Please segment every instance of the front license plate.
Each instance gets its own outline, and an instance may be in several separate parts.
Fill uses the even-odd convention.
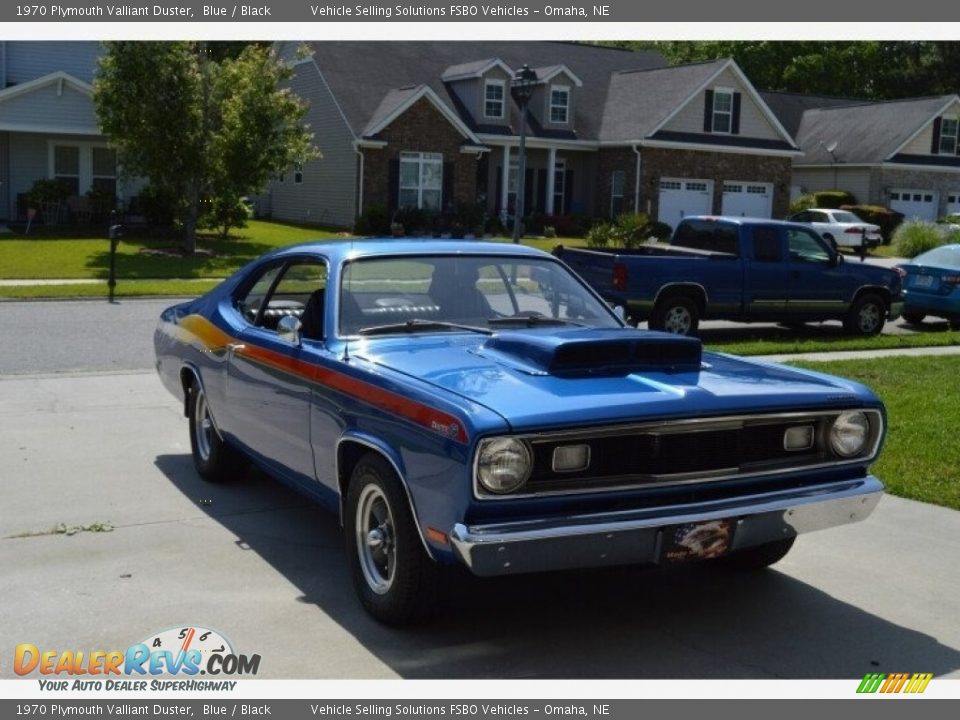
[[[734,528],[734,522],[730,520],[714,520],[666,527],[663,532],[663,546],[661,557],[662,563],[678,563],[716,558],[725,554],[730,550]]]
[[[915,280],[913,284],[915,287],[924,288],[928,288],[933,287],[935,278],[931,275],[918,275]]]

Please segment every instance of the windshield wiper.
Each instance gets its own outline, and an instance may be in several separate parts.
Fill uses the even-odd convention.
[[[573,322],[573,321],[543,316],[532,316],[519,315],[515,316],[500,317],[488,319],[488,324],[496,326],[501,325],[507,326],[512,325],[529,327],[542,326],[557,326],[570,325],[584,327],[582,323]]]
[[[445,330],[461,330],[489,335],[493,333],[489,329],[468,325],[441,321],[437,321],[414,318],[405,322],[368,327],[358,330],[358,335],[365,336],[399,333],[408,333],[429,332]]]

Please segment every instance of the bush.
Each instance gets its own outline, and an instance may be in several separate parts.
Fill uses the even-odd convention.
[[[550,225],[545,225],[543,229],[543,234],[545,238],[551,239],[557,237],[557,233],[555,227]]]
[[[402,225],[407,236],[423,236],[431,232],[434,224],[434,214],[429,211],[413,207],[405,207],[397,210],[394,214],[392,222]]]
[[[840,209],[852,212],[865,222],[878,225],[886,245],[890,243],[895,231],[904,218],[903,214],[882,206],[872,205],[843,205]]]
[[[226,239],[231,228],[240,228],[245,227],[252,214],[252,210],[241,197],[229,193],[202,200],[200,213],[197,227],[216,230],[222,239]]]
[[[574,214],[570,215],[548,215],[543,218],[544,225],[550,225],[554,227],[559,237],[585,237],[591,226],[591,220],[588,216],[581,214]]]
[[[28,193],[29,201],[32,207],[38,207],[44,203],[61,203],[65,201],[70,194],[70,186],[65,180],[52,179],[40,179],[35,181]]]
[[[354,234],[364,236],[385,236],[390,234],[390,222],[388,213],[386,209],[382,204],[374,203],[369,206],[355,221],[353,229]]]
[[[176,197],[171,193],[163,190],[153,185],[148,185],[141,190],[138,199],[138,204],[148,225],[155,228],[169,228],[173,226],[177,211],[177,204]]]
[[[668,241],[672,235],[672,230],[669,224],[657,221],[650,223],[648,230],[650,236],[655,238],[659,241]]]
[[[793,215],[797,213],[802,212],[811,208],[816,207],[814,195],[810,194],[804,194],[789,204],[788,213],[789,215]]]
[[[588,247],[595,248],[605,248],[609,246],[614,237],[614,226],[606,222],[601,222],[590,228],[586,234],[586,239]]]
[[[828,190],[826,191],[817,191],[812,193],[816,207],[828,209],[838,209],[842,206],[856,204],[856,199],[852,193],[842,190]]]
[[[897,254],[906,258],[911,258],[948,242],[949,236],[957,233],[949,233],[936,224],[924,221],[909,221],[901,224],[893,235],[893,246]]]
[[[960,214],[953,214],[945,216],[942,222],[946,224],[953,224],[960,225]]]

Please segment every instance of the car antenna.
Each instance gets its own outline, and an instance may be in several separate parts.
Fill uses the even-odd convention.
[[[349,338],[346,338],[344,344],[344,351],[341,359],[344,362],[350,362],[349,349]]]

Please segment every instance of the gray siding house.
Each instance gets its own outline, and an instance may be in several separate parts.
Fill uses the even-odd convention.
[[[510,94],[510,77],[525,63],[537,72],[538,83],[530,103],[523,205],[527,211],[550,216],[577,214],[607,216],[638,209],[671,225],[687,214],[707,212],[769,217],[787,212],[791,162],[800,150],[732,59],[670,68],[659,54],[561,42],[283,42],[277,49],[296,68],[291,88],[311,104],[307,120],[324,157],[292,169],[270,185],[260,207],[277,219],[349,227],[363,211],[377,204],[391,213],[408,206],[437,211],[480,203],[488,213],[509,217],[517,201],[520,116]]]
[[[73,198],[79,198],[95,187],[122,197],[124,190],[118,179],[116,155],[98,128],[92,98],[92,83],[100,50],[98,42],[66,42],[0,41],[0,220],[25,220],[26,206],[25,195],[37,179],[58,177],[70,186]]]
[[[795,137],[804,154],[794,159],[792,182],[797,193],[833,189],[848,190],[861,202],[887,206],[909,217],[933,221],[960,211],[960,97],[953,95],[879,102],[777,93],[762,93],[766,102]]]

